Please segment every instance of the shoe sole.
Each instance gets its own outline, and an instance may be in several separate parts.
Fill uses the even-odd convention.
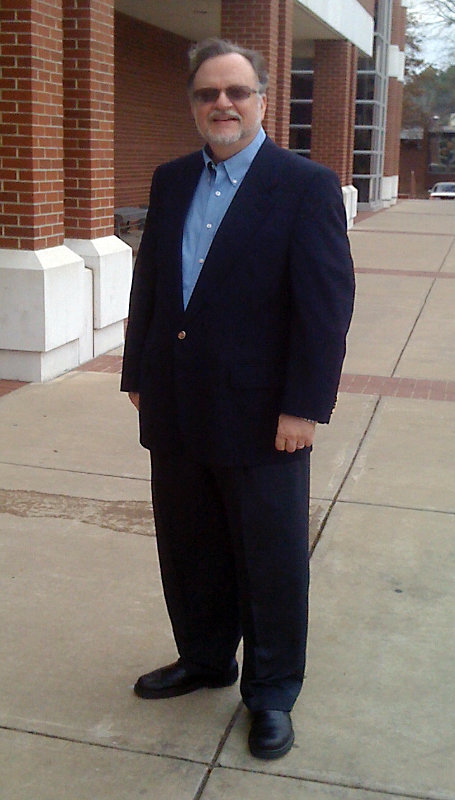
[[[271,760],[280,758],[287,754],[291,749],[294,743],[295,739],[294,733],[293,732],[290,738],[281,748],[271,749],[265,749],[257,748],[249,742],[249,748],[252,755],[258,759],[267,760]]]
[[[238,675],[227,681],[218,682],[203,680],[198,680],[184,687],[170,687],[166,689],[157,690],[141,688],[137,683],[134,687],[134,691],[136,695],[144,699],[163,699],[180,696],[194,692],[202,688],[206,688],[215,689],[228,687],[234,685],[238,679]]]

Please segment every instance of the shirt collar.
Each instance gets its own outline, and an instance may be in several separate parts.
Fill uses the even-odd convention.
[[[236,186],[242,181],[252,162],[267,136],[261,126],[259,131],[253,140],[243,149],[228,159],[214,166],[223,166],[231,183]],[[206,144],[202,151],[203,156],[206,167],[213,163],[211,159],[210,150]]]

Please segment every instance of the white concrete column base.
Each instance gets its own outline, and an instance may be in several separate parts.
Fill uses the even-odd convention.
[[[78,255],[63,245],[35,251],[0,249],[0,378],[29,381],[45,381],[79,365],[79,338],[81,334],[83,313],[84,262]]]
[[[76,340],[47,352],[34,352],[7,350],[0,350],[0,377],[4,379],[32,382],[43,382],[53,379],[78,366],[79,362],[79,342]]]
[[[397,204],[399,176],[395,175],[396,176],[383,176],[381,182],[381,199],[383,207],[388,207]]]
[[[123,321],[127,316],[132,274],[132,250],[127,244],[114,236],[91,239],[66,239],[65,244],[83,259],[86,267],[93,272],[93,356],[99,355],[122,344],[124,340]]]
[[[123,319],[121,321],[117,322],[93,332],[93,357],[103,354],[120,346],[124,341],[124,322]]]
[[[82,364],[94,358],[94,341],[93,318],[93,271],[85,267],[84,271],[83,292],[83,313],[82,328],[79,343],[79,363]]]
[[[342,187],[343,198],[346,212],[347,224],[348,229],[351,229],[354,223],[355,218],[357,214],[357,208],[358,190],[352,185],[347,185]]]

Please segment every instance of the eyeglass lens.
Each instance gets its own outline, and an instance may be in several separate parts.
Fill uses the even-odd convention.
[[[257,93],[257,90],[244,86],[230,86],[224,89],[224,92],[231,102],[236,102],[243,101],[249,98],[253,93]],[[222,90],[214,87],[208,87],[194,90],[193,95],[194,100],[201,103],[211,103],[217,100]]]

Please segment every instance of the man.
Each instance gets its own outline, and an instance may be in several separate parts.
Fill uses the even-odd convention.
[[[353,303],[353,275],[340,188],[336,176],[329,170],[277,147],[260,127],[266,110],[267,75],[261,55],[213,38],[195,47],[190,56],[189,98],[196,125],[206,143],[203,150],[157,168],[153,178],[148,215],[135,269],[126,342],[122,386],[139,411],[141,444],[151,450],[153,498],[159,556],[165,596],[179,655],[179,661],[140,677],[134,689],[143,698],[173,697],[204,687],[224,687],[237,681],[236,653],[241,636],[245,647],[240,693],[253,718],[248,742],[253,756],[269,759],[281,757],[291,748],[294,738],[290,712],[302,686],[307,630],[309,458],[316,422],[328,423],[334,406]]]

